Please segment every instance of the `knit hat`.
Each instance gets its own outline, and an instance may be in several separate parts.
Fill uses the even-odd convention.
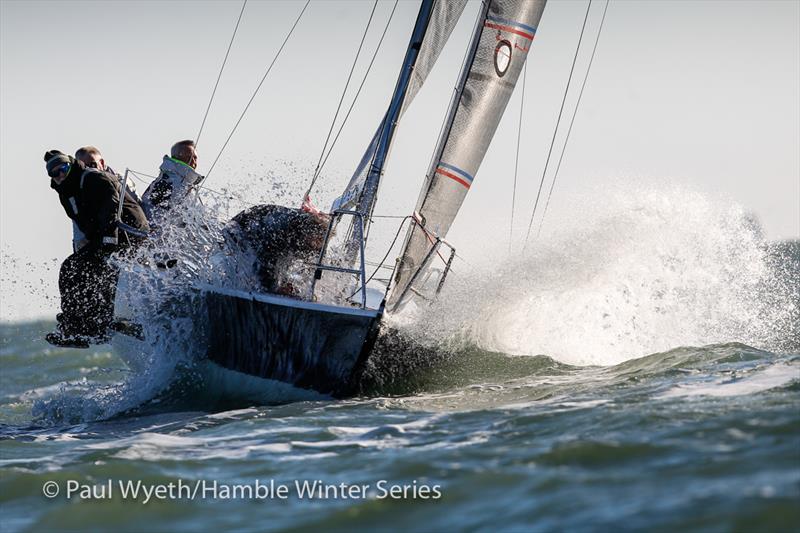
[[[47,174],[53,178],[55,173],[56,175],[59,168],[66,164],[71,164],[73,159],[69,156],[57,150],[52,150],[45,153],[44,159],[46,163]]]

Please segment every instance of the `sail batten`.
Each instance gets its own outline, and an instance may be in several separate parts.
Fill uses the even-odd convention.
[[[417,222],[409,229],[395,274],[387,308],[394,311],[409,298],[426,293],[424,287],[415,284],[430,281],[431,276],[419,276],[420,272],[429,270],[436,255],[429,252],[438,244],[436,238],[443,239],[447,234],[472,184],[510,98],[530,49],[547,0],[484,0],[476,23],[468,59],[464,64],[455,95],[416,206]]]

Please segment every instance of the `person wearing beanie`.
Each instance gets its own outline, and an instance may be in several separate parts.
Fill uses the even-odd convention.
[[[46,170],[51,179],[51,187],[58,193],[60,201],[68,217],[74,221],[87,240],[87,244],[72,254],[62,263],[59,274],[59,287],[62,311],[58,316],[57,330],[47,335],[46,341],[63,346],[86,347],[92,342],[104,342],[113,321],[114,301],[118,271],[108,260],[112,253],[127,251],[141,243],[149,230],[149,225],[139,203],[126,191],[123,200],[121,220],[118,219],[121,184],[116,175],[99,169],[89,168],[81,161],[56,150],[52,150],[45,153]]]

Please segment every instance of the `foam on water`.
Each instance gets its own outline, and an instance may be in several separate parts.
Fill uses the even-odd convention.
[[[666,398],[692,396],[727,397],[753,394],[768,390],[785,386],[794,381],[800,381],[800,364],[776,364],[741,377],[710,379],[706,376],[698,382],[686,384],[679,384],[659,396],[659,398]]]
[[[679,346],[700,346],[720,342],[737,341],[756,346],[790,350],[798,341],[798,286],[789,273],[777,270],[771,262],[769,246],[762,241],[756,223],[739,207],[681,188],[633,188],[627,184],[615,190],[607,188],[573,201],[576,205],[571,219],[549,220],[548,225],[559,229],[533,241],[527,252],[509,257],[498,239],[482,241],[484,258],[507,257],[504,261],[473,265],[458,264],[438,303],[414,319],[396,322],[423,338],[457,336],[487,350],[520,355],[545,354],[565,363],[609,365]]]

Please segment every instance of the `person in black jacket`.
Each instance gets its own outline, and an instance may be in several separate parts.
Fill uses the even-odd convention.
[[[141,243],[149,229],[148,222],[138,202],[126,190],[119,221],[119,205],[121,184],[116,176],[98,169],[88,168],[81,162],[54,149],[45,154],[46,165],[52,188],[56,191],[68,217],[75,222],[88,241],[86,245],[71,255],[62,263],[59,275],[59,287],[62,311],[58,316],[58,330],[47,335],[46,339],[53,344],[71,346],[87,346],[91,342],[104,342],[107,338],[108,330],[113,320],[114,304],[118,269],[107,260],[112,253],[129,250]]]
[[[104,157],[97,147],[90,145],[80,147],[76,151],[74,157],[90,168],[98,169],[116,175],[119,180],[120,178],[112,168],[106,164]],[[73,252],[77,251],[88,243],[76,222],[72,219],[73,233]],[[129,180],[126,184],[127,191],[134,199],[141,204],[141,201],[137,195],[134,184]]]
[[[329,222],[327,215],[271,204],[252,207],[235,215],[224,229],[223,234],[227,243],[233,246],[235,250],[255,259],[254,270],[260,284],[260,289],[266,292],[299,298],[305,297],[312,271],[304,272],[303,279],[292,279],[286,275],[292,270],[291,264],[296,261],[304,262],[308,271],[308,265],[316,263],[324,242]]]

